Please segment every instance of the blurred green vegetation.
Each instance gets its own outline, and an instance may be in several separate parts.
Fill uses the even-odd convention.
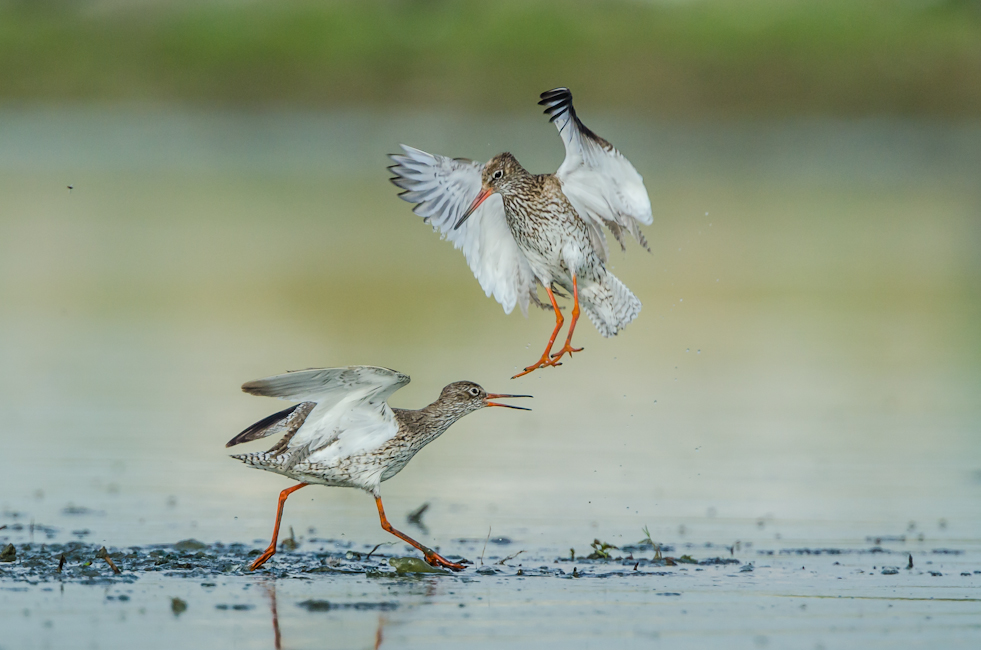
[[[518,0],[461,3],[441,0],[154,2],[79,0],[0,1],[0,102],[173,102],[218,106],[327,108],[398,103],[423,108],[436,105],[482,110],[527,109],[528,101],[547,88],[564,84],[590,96],[590,105],[663,116],[870,115],[965,117],[981,115],[981,0],[713,0],[677,2]]]

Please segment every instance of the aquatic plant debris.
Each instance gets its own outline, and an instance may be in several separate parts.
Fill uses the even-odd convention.
[[[483,566],[470,566],[456,575],[429,566],[422,558],[384,552],[390,544],[358,546],[349,541],[312,538],[305,542],[305,549],[277,557],[256,573],[247,572],[247,566],[259,551],[248,544],[205,543],[191,538],[176,543],[123,547],[107,547],[75,540],[62,543],[6,543],[0,553],[7,561],[0,563],[0,585],[14,583],[42,584],[48,582],[106,585],[133,583],[150,574],[170,578],[188,578],[203,585],[220,584],[220,579],[259,576],[266,578],[311,580],[321,574],[358,576],[383,580],[419,579],[429,577],[459,581],[520,578],[585,579],[627,578],[637,580],[684,576],[686,571],[710,571],[725,575],[751,575],[766,580],[774,566],[792,565],[800,572],[800,557],[808,555],[807,570],[818,562],[837,577],[866,575],[913,580],[922,575],[933,581],[955,580],[967,588],[981,576],[973,554],[958,548],[893,549],[880,547],[822,548],[806,547],[755,549],[753,558],[730,557],[730,545],[685,543],[683,555],[659,557],[651,547],[624,546],[615,554],[612,545],[596,540],[596,557],[559,555],[557,550],[525,549],[512,554],[492,554]],[[459,553],[478,552],[488,539],[484,539],[458,540],[454,549]],[[923,557],[924,569],[914,569],[907,563],[915,553]],[[725,553],[700,556],[697,549],[711,549]],[[895,574],[883,570],[900,566],[906,569]],[[27,540],[27,528],[17,533]]]
[[[416,557],[396,557],[389,558],[388,562],[396,571],[399,575],[410,573],[428,573],[446,575],[451,574],[447,571],[433,567],[423,560]]]
[[[602,542],[598,539],[594,539],[591,545],[593,552],[585,558],[588,559],[606,559],[610,558],[609,550],[620,550],[615,546],[606,542]]]

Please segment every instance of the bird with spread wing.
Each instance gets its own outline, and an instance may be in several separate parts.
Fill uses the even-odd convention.
[[[565,146],[566,157],[555,174],[529,174],[510,153],[501,153],[485,163],[431,154],[402,144],[402,154],[392,154],[392,182],[403,190],[401,198],[415,204],[413,210],[460,249],[487,296],[493,296],[509,314],[517,304],[526,316],[529,302],[554,311],[556,323],[542,357],[514,377],[522,376],[539,368],[559,365],[563,355],[581,351],[570,344],[582,308],[603,337],[614,336],[639,314],[642,302],[605,266],[609,254],[604,225],[625,250],[625,232],[650,251],[639,226],[652,224],[651,203],[641,175],[617,149],[586,127],[577,117],[568,88],[557,88],[542,94],[540,103],[556,125]],[[555,298],[559,287],[573,296],[572,316],[564,346],[556,354],[551,351],[564,320]],[[550,304],[541,303],[536,292],[539,284],[545,288]]]
[[[527,395],[490,394],[474,382],[462,381],[447,385],[435,402],[419,410],[391,408],[387,398],[411,381],[408,376],[386,368],[366,366],[302,370],[246,383],[241,388],[247,393],[291,400],[299,403],[263,419],[248,427],[227,443],[228,447],[282,433],[282,438],[268,451],[233,455],[249,466],[281,474],[301,482],[280,493],[272,540],[268,548],[249,567],[254,571],[275,554],[279,528],[286,499],[293,492],[310,484],[361,488],[374,496],[382,528],[420,550],[429,564],[459,570],[464,568],[462,564],[448,560],[394,528],[387,520],[380,495],[380,484],[400,472],[418,451],[441,435],[461,417],[485,407],[504,407],[526,410],[521,407],[490,401],[494,399],[531,397]]]

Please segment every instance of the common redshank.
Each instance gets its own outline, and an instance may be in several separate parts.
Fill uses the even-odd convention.
[[[416,204],[412,210],[463,251],[469,265],[487,296],[493,295],[508,314],[517,303],[526,316],[529,302],[554,311],[556,323],[541,359],[514,376],[519,377],[544,366],[558,366],[563,355],[582,350],[571,345],[581,306],[603,337],[614,336],[640,313],[641,301],[605,267],[608,251],[603,225],[607,226],[624,250],[624,230],[650,251],[639,225],[652,223],[651,204],[641,176],[617,149],[587,128],[577,117],[568,88],[558,88],[542,93],[540,103],[556,125],[566,148],[565,160],[554,174],[529,174],[510,153],[499,154],[485,164],[435,155],[401,144],[404,154],[392,154],[392,182],[403,190],[400,198]],[[564,320],[554,295],[559,286],[573,296],[572,318],[563,348],[555,354],[550,352]],[[537,295],[537,284],[544,286],[551,305],[542,304]]]
[[[293,492],[310,484],[359,488],[373,494],[383,529],[422,551],[428,564],[459,570],[464,568],[462,564],[450,561],[396,529],[387,521],[380,494],[380,483],[393,477],[425,446],[437,438],[459,419],[471,412],[490,406],[529,410],[521,407],[489,401],[493,399],[531,397],[527,395],[490,394],[474,382],[462,381],[447,385],[436,401],[419,410],[391,409],[386,400],[396,391],[410,382],[409,376],[390,369],[368,366],[352,366],[340,368],[309,369],[249,382],[242,386],[242,390],[253,395],[277,397],[300,403],[256,422],[227,443],[227,447],[281,433],[283,437],[270,450],[232,456],[253,467],[285,475],[301,482],[280,492],[271,545],[250,565],[250,570],[257,569],[275,554],[280,524],[286,499]]]

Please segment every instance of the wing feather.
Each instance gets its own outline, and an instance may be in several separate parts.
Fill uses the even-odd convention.
[[[496,194],[487,199],[457,230],[454,226],[480,191],[483,164],[464,159],[455,159],[432,154],[401,144],[404,153],[389,155],[395,164],[389,167],[395,176],[390,181],[404,191],[399,195],[402,199],[415,204],[413,211],[462,251],[471,269],[487,296],[493,296],[509,314],[517,303],[526,316],[529,300],[539,304],[535,294],[536,279],[527,261],[514,240],[506,221],[502,199]]]
[[[562,184],[563,191],[583,218],[598,227],[605,223],[623,247],[622,231],[626,230],[646,248],[650,250],[639,228],[639,224],[650,225],[653,221],[650,199],[642,178],[630,162],[611,144],[587,128],[577,116],[572,101],[572,95],[568,88],[557,88],[541,94],[540,104],[546,107],[544,112],[557,127],[566,149],[566,157],[556,173]]]
[[[316,404],[312,402],[303,402],[266,417],[245,429],[226,444],[226,448],[285,432],[288,436],[293,434],[303,423]]]
[[[394,413],[387,403],[387,399],[400,388],[409,383],[410,377],[391,369],[367,366],[350,366],[340,368],[308,369],[249,382],[243,385],[243,390],[254,395],[275,397],[304,402],[298,407],[306,409],[305,417],[298,427],[275,448],[278,470],[289,469],[309,460],[313,455],[334,447],[328,454],[335,455],[340,450],[359,446],[350,442],[339,447],[335,444],[345,432],[349,432],[347,438],[362,436],[358,432],[369,432],[368,448],[382,444],[397,433],[398,427]],[[264,422],[268,425],[279,426],[280,418],[287,411],[281,411],[241,433],[233,442]]]

